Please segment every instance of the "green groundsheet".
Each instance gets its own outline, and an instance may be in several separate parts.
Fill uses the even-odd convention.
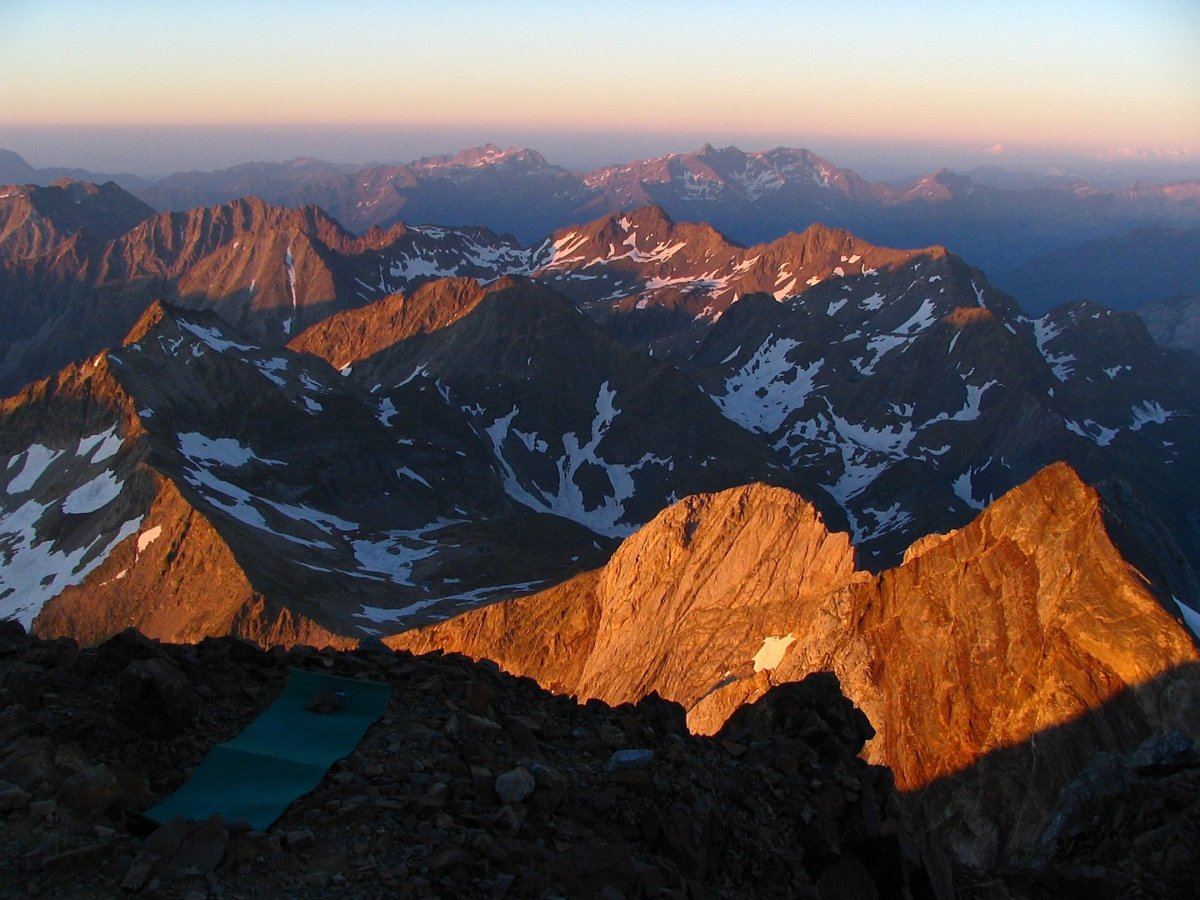
[[[244,817],[255,830],[266,830],[295,800],[314,789],[334,762],[350,755],[369,726],[383,714],[390,690],[386,684],[336,677],[294,669],[281,696],[233,740],[213,747],[181,788],[144,814],[162,824],[178,816],[197,822],[219,814],[228,822]],[[305,708],[316,691],[331,690],[340,693],[341,708],[325,715]]]

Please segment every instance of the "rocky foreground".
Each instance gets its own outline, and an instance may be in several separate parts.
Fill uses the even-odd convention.
[[[208,639],[197,645],[163,645],[128,631],[91,650],[66,639],[42,641],[0,622],[0,897],[210,897],[767,898],[1187,896],[1200,871],[1194,848],[1200,835],[1200,757],[1187,739],[1160,740],[1127,757],[1106,754],[1064,792],[1053,822],[1023,869],[997,873],[953,872],[935,841],[905,822],[889,771],[857,757],[874,730],[827,673],[778,687],[736,713],[715,737],[688,734],[682,708],[654,697],[613,708],[595,700],[583,705],[459,656],[416,656],[381,649],[263,651],[236,638]],[[155,827],[136,816],[179,786],[212,745],[233,737],[277,696],[291,666],[389,683],[390,707],[350,757],[337,764],[313,794],[300,798],[266,834],[220,819]]]
[[[462,657],[393,653],[383,649],[262,651],[237,639],[209,639],[195,646],[160,645],[130,631],[92,649],[28,637],[13,623],[1,624],[0,649],[0,896],[325,897],[952,897],[951,875],[936,847],[903,824],[889,770],[863,762],[856,755],[874,730],[827,674],[783,687],[736,715],[716,738],[689,736],[681,707],[655,698],[614,708],[594,701],[584,706]],[[316,792],[297,801],[267,834],[248,831],[236,822],[170,823],[148,834],[135,815],[179,786],[213,744],[232,738],[279,694],[291,666],[388,682],[390,707],[350,757],[335,766]]]

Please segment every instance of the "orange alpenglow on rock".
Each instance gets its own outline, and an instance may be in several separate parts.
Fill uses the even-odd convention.
[[[836,673],[847,696],[866,712],[879,733],[865,748],[866,759],[892,767],[899,787],[940,821],[959,858],[981,865],[1030,841],[1062,785],[1100,749],[1130,749],[1148,734],[1180,726],[1195,734],[1200,690],[1193,669],[1200,658],[1192,636],[1115,546],[1106,528],[1100,496],[1064,464],[1055,464],[998,500],[972,523],[954,533],[922,540],[899,566],[876,575],[856,570],[848,536],[828,531],[813,506],[789,491],[755,485],[684,499],[625,541],[606,566],[545,591],[387,639],[390,645],[419,651],[437,648],[495,660],[504,668],[565,692],[615,703],[636,700],[654,691],[685,706],[692,731],[714,733],[739,706],[762,695],[770,686],[825,669]],[[1004,802],[973,803],[984,792]]]

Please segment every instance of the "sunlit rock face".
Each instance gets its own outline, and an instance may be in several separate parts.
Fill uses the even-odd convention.
[[[965,528],[915,546],[902,565],[875,575],[855,570],[847,536],[828,532],[810,504],[784,490],[756,486],[685,499],[625,541],[606,567],[544,592],[390,639],[398,647],[447,649],[496,660],[507,669],[581,696],[622,703],[655,691],[686,706],[693,731],[712,732],[741,704],[760,696],[771,684],[799,679],[811,671],[832,670],[879,731],[865,752],[868,759],[892,766],[899,786],[951,835],[961,858],[981,864],[1030,840],[1063,783],[1101,749],[1129,749],[1149,733],[1178,727],[1197,732],[1200,686],[1189,667],[1200,661],[1192,635],[1109,538],[1100,497],[1066,465],[1055,465],[1003,497]]]

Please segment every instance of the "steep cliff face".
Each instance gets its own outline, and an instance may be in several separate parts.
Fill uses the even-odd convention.
[[[974,522],[870,582],[850,586],[838,596],[854,629],[833,623],[816,633],[805,630],[773,676],[790,680],[816,668],[833,668],[879,730],[866,758],[888,761],[902,790],[950,836],[959,858],[981,865],[1018,850],[1036,834],[1064,783],[1099,751],[1132,750],[1148,735],[1180,728],[1195,735],[1200,727],[1200,685],[1193,666],[1200,657],[1175,608],[1167,609],[1142,575],[1124,559],[1108,534],[1099,497],[1065,465],[1053,466],[999,500]]]
[[[792,600],[817,597],[855,577],[852,549],[845,534],[827,532],[814,506],[788,490],[753,484],[715,494],[694,495],[670,507],[625,541],[604,569],[586,573],[535,595],[490,606],[438,625],[388,637],[389,645],[422,651],[441,648],[494,659],[505,668],[578,695],[622,702],[655,691],[690,708],[735,671],[746,670],[767,635],[788,623]]]
[[[654,527],[635,535],[604,569],[597,583],[601,612],[597,638],[580,676],[579,689],[584,695],[616,698],[642,695],[665,686],[672,697],[690,708],[723,681],[743,673],[770,636],[786,633],[796,610],[812,604],[854,576],[853,550],[845,533],[828,533],[814,507],[787,491],[757,485],[685,500],[657,519]]]
[[[809,505],[784,490],[752,487],[683,500],[626,541],[604,568],[537,595],[389,639],[397,647],[453,650],[495,659],[505,668],[582,696],[623,703],[656,691],[686,706],[691,729],[712,734],[740,706],[780,682],[795,681],[812,671],[833,670],[879,732],[866,748],[867,759],[892,766],[899,786],[953,837],[959,857],[981,865],[1031,838],[1064,782],[1101,749],[1130,749],[1149,733],[1177,727],[1200,732],[1200,687],[1185,667],[1200,661],[1193,638],[1115,547],[1105,527],[1100,497],[1066,465],[1054,465],[1000,499],[971,524],[955,533],[921,542],[901,565],[876,576],[854,570],[847,536],[829,533]]]

